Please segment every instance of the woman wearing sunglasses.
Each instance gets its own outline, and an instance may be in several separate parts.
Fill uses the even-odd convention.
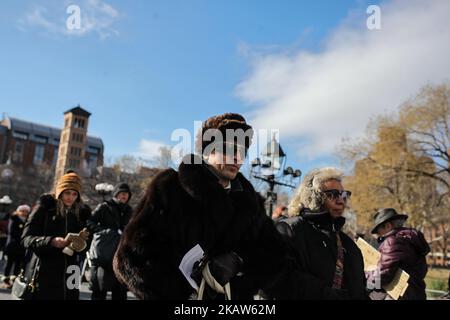
[[[287,238],[292,248],[292,253],[303,273],[297,289],[301,293],[297,296],[306,299],[367,299],[366,286],[362,254],[352,239],[341,231],[345,223],[343,214],[352,192],[344,190],[342,183],[342,173],[334,168],[323,168],[314,170],[306,175],[290,204],[288,214],[290,218],[277,222],[277,229]]]

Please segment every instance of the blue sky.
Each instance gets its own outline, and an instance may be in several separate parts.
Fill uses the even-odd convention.
[[[397,80],[395,88],[402,88],[400,95],[394,95],[376,79],[361,84],[370,92],[381,90],[383,97],[354,120],[359,126],[347,132],[330,127],[329,137],[296,130],[322,116],[310,114],[312,109],[322,107],[316,100],[308,107],[305,98],[313,93],[295,90],[301,97],[281,89],[272,93],[280,82],[285,87],[308,87],[297,80],[307,76],[313,79],[327,77],[328,71],[317,69],[305,74],[305,59],[309,58],[319,66],[327,65],[326,61],[333,61],[333,65],[352,65],[350,52],[342,58],[340,49],[350,31],[350,49],[359,50],[360,40],[374,39],[380,48],[394,40],[391,29],[374,36],[366,31],[367,6],[380,1],[224,1],[137,1],[90,0],[70,1],[19,1],[7,0],[0,3],[0,36],[2,47],[0,51],[0,111],[15,117],[59,127],[63,124],[62,112],[78,104],[92,112],[89,134],[100,136],[105,144],[106,157],[115,157],[125,154],[151,155],[157,144],[171,144],[170,135],[175,128],[193,129],[193,121],[228,111],[239,112],[267,127],[273,114],[281,114],[274,118],[276,128],[280,128],[281,143],[288,153],[289,163],[305,171],[314,166],[334,164],[332,147],[341,135],[360,133],[371,115],[393,108],[427,82],[441,81],[450,75],[447,58],[436,59],[445,66],[425,66],[417,82],[411,83],[407,76]],[[66,11],[69,4],[80,5],[83,34],[70,34],[65,31]],[[359,101],[344,100],[336,106],[333,99],[324,103],[330,106],[330,119],[325,119],[325,124],[337,121],[343,128],[342,112],[353,112],[344,108],[348,105],[358,105]],[[402,14],[406,1],[387,1],[380,3],[388,18],[413,22]],[[411,17],[422,9],[420,2],[412,1],[405,13]],[[358,89],[352,82],[347,87],[337,86],[344,97],[350,88]],[[291,109],[279,108],[281,102],[296,100]],[[444,0],[429,11],[438,15]],[[394,48],[392,54],[402,61],[402,52]],[[362,54],[364,66],[375,60]],[[326,87],[318,95],[323,96],[332,87],[324,81]],[[418,63],[419,55],[411,58],[410,64]],[[297,124],[290,123],[287,119],[296,118]],[[275,77],[260,76],[273,72]],[[448,35],[447,21],[443,33]],[[402,28],[396,27],[399,36]],[[381,65],[387,59],[379,59]],[[335,69],[334,74],[343,74]]]

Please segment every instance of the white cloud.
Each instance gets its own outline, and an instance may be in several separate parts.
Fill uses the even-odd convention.
[[[165,144],[158,141],[154,141],[150,140],[142,139],[139,144],[139,148],[137,152],[133,154],[137,157],[147,161],[153,161],[155,157],[159,156],[160,154],[160,148],[163,147],[167,147]]]
[[[121,17],[119,11],[112,6],[101,0],[84,0],[76,3],[66,1],[57,6],[53,5],[41,6],[35,6],[18,21],[18,25],[21,30],[37,30],[51,35],[68,36],[83,36],[94,33],[98,35],[101,39],[105,39],[109,37],[119,35],[118,31],[114,29],[113,25],[116,20]],[[80,7],[80,29],[68,30],[66,22],[73,12],[67,14],[67,9],[72,3]]]
[[[254,53],[249,55],[252,68],[250,75],[237,86],[236,93],[251,106],[250,118],[260,128],[279,128],[281,137],[297,138],[303,145],[299,153],[313,159],[333,152],[344,136],[360,135],[364,130],[369,118],[378,114],[395,110],[400,104],[413,95],[424,85],[450,80],[450,1],[440,1],[405,0],[381,2],[381,30],[368,30],[365,23],[367,16],[365,11],[358,15],[351,11],[348,19],[327,39],[322,52],[310,52],[306,50],[272,53]],[[248,55],[249,49],[241,44],[238,49]],[[355,23],[355,16],[361,20]]]

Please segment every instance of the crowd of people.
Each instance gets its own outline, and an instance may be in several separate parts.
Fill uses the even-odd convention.
[[[22,268],[24,282],[34,281],[31,299],[42,300],[75,300],[79,298],[78,288],[69,286],[68,266],[89,266],[90,274],[89,279],[93,300],[105,300],[107,291],[112,291],[112,299],[125,300],[129,289],[138,299],[193,300],[247,300],[256,298],[283,300],[312,299],[323,300],[383,300],[391,298],[383,288],[392,281],[397,270],[401,269],[409,274],[408,287],[401,300],[426,299],[424,278],[427,272],[426,256],[430,249],[421,232],[404,226],[408,216],[397,212],[391,208],[381,208],[374,216],[373,234],[378,236],[381,257],[376,270],[368,271],[364,269],[363,255],[353,239],[341,230],[346,222],[343,215],[352,193],[344,188],[342,171],[331,167],[316,169],[306,175],[287,207],[279,207],[270,218],[266,213],[264,199],[244,176],[239,172],[252,142],[253,129],[240,114],[227,113],[209,118],[204,122],[196,144],[196,153],[185,157],[177,170],[167,168],[151,181],[134,211],[128,204],[133,193],[126,183],[120,183],[114,189],[111,200],[101,203],[93,212],[81,201],[82,181],[75,172],[68,172],[58,180],[54,193],[42,195],[33,209],[25,205],[19,206],[10,220],[6,253],[8,259],[4,282],[12,288]],[[180,270],[180,264],[199,245],[202,253],[187,273]],[[80,235],[84,232],[89,235],[87,244],[78,248],[67,235]],[[239,130],[246,133],[242,139],[227,134],[229,130]],[[366,283],[379,282],[380,286],[370,289]],[[210,132],[215,139],[203,139]]]
[[[12,289],[13,298],[22,298],[15,296],[14,283],[20,276],[28,284],[32,283],[33,291],[29,298],[33,300],[79,300],[79,287],[69,285],[71,273],[69,268],[75,266],[89,272],[89,286],[92,292],[91,300],[105,300],[108,290],[112,293],[112,300],[127,300],[127,287],[118,282],[112,270],[113,256],[123,231],[131,215],[132,210],[128,203],[131,197],[130,187],[125,183],[118,184],[113,190],[112,199],[101,203],[92,213],[90,207],[82,203],[81,198],[82,181],[80,177],[71,170],[58,180],[54,194],[45,194],[40,197],[32,211],[28,205],[20,205],[10,218],[8,230],[8,238],[5,249],[7,261],[4,271],[3,281],[6,288]],[[79,234],[83,231],[91,235],[90,245],[77,252],[63,250],[72,244],[68,234]],[[90,268],[83,268],[87,263]]]

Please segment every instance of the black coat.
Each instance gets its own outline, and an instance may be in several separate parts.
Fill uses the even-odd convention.
[[[293,254],[300,267],[297,285],[291,289],[296,291],[295,295],[299,298],[304,299],[338,300],[343,299],[367,299],[365,274],[362,254],[352,239],[340,231],[345,222],[344,217],[333,221],[328,213],[316,214],[312,213],[306,214],[302,213],[303,216],[281,220],[277,224],[277,229],[289,239]],[[332,289],[333,280],[336,268],[337,252],[337,244],[335,231],[339,233],[344,249],[344,267],[343,286],[342,290]]]
[[[8,232],[8,237],[5,249],[5,254],[9,256],[20,256],[25,254],[25,250],[21,243],[21,239],[25,224],[19,216],[14,215],[9,219]]]
[[[25,226],[22,241],[23,245],[33,253],[31,260],[27,263],[25,276],[30,279],[39,257],[40,259],[40,268],[37,280],[39,288],[34,297],[37,300],[73,300],[79,298],[79,292],[75,289],[69,290],[65,284],[70,274],[66,273],[68,267],[74,265],[79,266],[78,253],[71,256],[64,254],[61,250],[50,245],[53,238],[58,237],[64,238],[68,233],[79,233],[86,225],[86,221],[90,215],[90,209],[86,206],[82,206],[79,213],[79,219],[72,210],[64,217],[57,215],[56,202],[55,198],[51,195],[44,195],[40,197],[39,203],[32,213]]]
[[[127,204],[119,204],[112,199],[99,204],[92,214],[92,215],[87,222],[88,227],[90,232],[93,233],[99,232],[106,229],[110,229],[119,230],[123,231],[125,227],[128,223],[132,213],[132,208]]]
[[[218,179],[205,164],[186,164],[182,163],[179,168],[179,172],[169,169],[157,175],[149,185],[144,197],[140,202],[125,231],[115,257],[114,268],[119,279],[128,285],[129,289],[140,299],[188,299],[194,291],[179,269],[179,264],[186,253],[199,243],[211,259],[223,253],[235,252],[243,259],[242,276],[235,276],[231,281],[232,299],[251,299],[259,288],[270,290],[279,271],[283,269],[285,251],[281,237],[276,230],[271,219],[267,217],[260,199],[251,184],[240,173],[232,183],[232,189],[228,192],[218,183]]]
[[[132,208],[127,204],[118,203],[112,199],[98,205],[87,222],[88,227],[92,235],[93,234],[109,229],[113,230],[117,232],[122,232],[129,221],[132,213]],[[98,267],[100,267],[95,261],[91,261],[95,267],[91,269],[91,287],[93,291],[110,291],[113,285],[117,281],[112,270],[112,257],[110,263],[109,269],[105,264],[100,266],[107,269],[102,272],[98,272]],[[92,245],[96,243],[94,241]]]

